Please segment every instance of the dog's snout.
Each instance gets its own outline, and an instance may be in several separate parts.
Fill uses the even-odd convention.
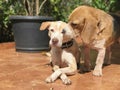
[[[57,44],[58,43],[58,39],[57,38],[53,38],[52,41],[53,44]]]

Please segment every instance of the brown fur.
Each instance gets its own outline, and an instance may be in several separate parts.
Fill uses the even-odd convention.
[[[88,72],[90,69],[90,62],[89,58],[90,60],[89,54],[90,48],[96,49],[98,52],[97,61],[96,59],[96,64],[95,68],[93,72],[93,75],[97,76],[101,76],[102,74],[102,67],[104,60],[106,48],[110,46],[115,40],[114,27],[113,22],[114,20],[112,16],[103,11],[92,7],[86,6],[80,6],[78,7],[74,10],[73,11],[70,15],[69,17],[69,21],[68,23],[74,30],[77,36],[81,36],[80,37],[82,40],[82,42],[85,48],[84,52],[85,56],[85,66],[87,69]],[[108,52],[108,57],[110,57],[110,52]]]

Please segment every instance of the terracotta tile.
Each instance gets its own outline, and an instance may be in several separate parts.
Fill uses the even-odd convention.
[[[103,70],[103,76],[101,77],[96,77],[92,75],[92,71],[84,74],[77,73],[77,74],[73,76],[69,76],[72,82],[72,85],[64,85],[60,79],[56,80],[54,83],[48,84],[45,81],[46,77],[47,77],[52,73],[52,69],[51,67],[46,65],[49,61],[49,57],[47,57],[44,53],[46,52],[36,53],[21,53],[16,52],[14,47],[15,47],[14,43],[3,43],[1,44],[0,45],[0,90],[120,90],[120,50],[120,46],[114,46],[113,49],[112,62],[113,64],[104,67]]]

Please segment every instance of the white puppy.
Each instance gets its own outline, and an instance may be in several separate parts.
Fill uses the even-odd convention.
[[[67,85],[72,83],[71,82],[70,79],[66,76],[69,75],[74,75],[76,73],[77,69],[77,63],[79,68],[80,58],[80,51],[78,46],[76,42],[73,38],[74,38],[74,33],[71,27],[70,29],[69,26],[64,22],[60,21],[56,21],[54,22],[43,22],[40,28],[40,30],[43,30],[48,29],[49,31],[48,35],[50,36],[50,40],[49,43],[51,47],[51,60],[53,65],[53,69],[54,73],[47,78],[46,81],[48,83],[54,82],[56,79],[60,77],[60,78],[63,82],[63,83]]]

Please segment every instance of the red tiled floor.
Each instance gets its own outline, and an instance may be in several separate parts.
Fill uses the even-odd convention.
[[[68,85],[68,86],[62,84],[62,81],[58,79],[55,83],[48,84],[44,81],[46,77],[48,77],[52,72],[51,67],[46,65],[49,61],[49,57],[45,56],[44,53],[45,52],[37,53],[24,53],[16,52],[14,47],[14,43],[3,43],[5,44],[0,44],[0,90],[120,90],[120,46],[117,46],[113,47],[113,54],[112,61],[116,61],[112,64],[103,68],[103,75],[102,77],[98,77],[92,76],[92,72],[81,74],[77,73],[76,75],[68,77],[72,80],[72,85]]]

